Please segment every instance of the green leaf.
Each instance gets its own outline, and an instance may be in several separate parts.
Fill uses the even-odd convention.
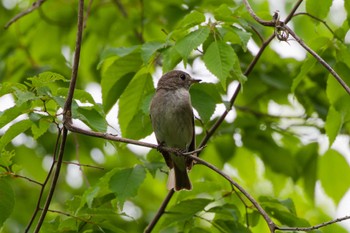
[[[213,200],[201,198],[197,198],[195,199],[189,199],[182,201],[175,205],[169,208],[166,215],[164,216],[165,218],[164,223],[167,224],[175,222],[184,221],[191,219],[193,216],[199,212],[204,210],[204,208]]]
[[[300,176],[304,181],[303,185],[306,193],[310,199],[311,200],[313,200],[315,196],[315,189],[317,178],[317,169],[319,156],[318,153],[318,143],[311,143],[309,144],[304,146],[296,153],[295,158],[296,156],[296,161],[298,161],[298,168]]]
[[[9,170],[5,170],[7,171],[11,170],[11,165],[13,165],[13,163],[12,159],[13,159],[15,155],[15,151],[14,150],[10,151],[2,150],[0,153],[0,169],[4,167]]]
[[[216,8],[214,12],[214,16],[216,20],[225,22],[226,23],[232,23],[236,21],[236,19],[234,13],[234,9],[230,7],[226,4],[223,4]]]
[[[200,24],[205,21],[205,17],[204,14],[195,10],[185,16],[178,24],[178,28],[187,29]]]
[[[37,123],[33,123],[31,127],[32,132],[34,139],[37,139],[45,133],[48,129],[51,123],[52,119],[49,117],[42,117]]]
[[[135,74],[142,64],[141,56],[139,52],[134,52],[127,55],[116,60],[103,72],[101,81],[102,93],[103,104],[105,112],[108,112],[111,108],[117,101],[124,91]]]
[[[115,193],[120,203],[120,206],[123,206],[124,201],[128,198],[133,197],[136,195],[140,185],[142,184],[146,176],[146,172],[144,168],[142,166],[138,165],[133,168],[123,169],[122,169],[113,174],[109,182],[109,187],[111,191]]]
[[[0,215],[0,228],[1,228],[6,219],[10,216],[14,208],[15,202],[15,197],[14,192],[7,178],[0,178],[0,210],[1,208]]]
[[[242,224],[236,221],[228,220],[217,219],[212,223],[216,226],[222,230],[219,232],[236,233],[251,233],[251,230]]]
[[[343,116],[332,106],[330,106],[327,116],[327,117],[325,125],[325,130],[329,140],[329,147],[331,147],[333,143],[341,129],[343,124]]]
[[[4,83],[0,83],[0,96],[2,96],[6,94],[12,93],[16,90],[20,90],[24,92],[27,91],[27,87],[23,84],[19,83],[5,82]]]
[[[215,85],[216,84],[210,83],[202,83],[197,85],[193,85],[190,90],[192,104],[197,111],[202,121],[205,123],[209,121],[216,108],[216,104],[220,102],[221,98]]]
[[[28,110],[29,106],[29,103],[27,102],[23,103],[25,104],[20,105],[16,105],[2,112],[0,112],[0,128],[4,127],[7,124]]]
[[[105,60],[112,57],[116,57],[118,58],[127,56],[139,49],[140,46],[138,45],[134,45],[136,46],[127,47],[109,48],[105,49],[102,53],[98,67],[99,68],[102,63],[106,61]]]
[[[91,94],[84,90],[76,89],[75,88],[73,99],[81,101],[83,103],[90,103],[94,104],[95,102]],[[58,88],[57,93],[55,93],[59,96],[63,96],[66,97],[68,94],[68,88]]]
[[[259,198],[261,206],[266,210],[269,215],[276,219],[282,224],[289,226],[310,226],[310,224],[304,219],[297,217],[294,205],[292,199],[278,200],[271,197],[261,197]]]
[[[323,188],[327,195],[333,199],[336,205],[337,205],[349,188],[350,184],[350,167],[345,158],[341,154],[334,150],[330,149],[320,158],[318,176],[321,182]]]
[[[215,213],[215,219],[228,220],[240,221],[241,217],[241,214],[239,210],[236,205],[230,204],[225,204],[221,206],[215,206],[206,211],[208,212]]]
[[[16,123],[9,127],[9,128],[0,139],[0,151],[2,151],[8,143],[10,143],[12,140],[14,138],[21,133],[24,132],[31,127],[32,123],[31,121],[27,119],[28,120],[23,120]]]
[[[328,14],[329,11],[332,4],[332,0],[323,0],[321,5],[319,0],[306,0],[306,11],[310,14],[320,19],[325,19]]]
[[[80,106],[75,110],[73,110],[73,117],[81,120],[91,128],[100,132],[106,132],[107,128],[107,124],[106,119],[104,114],[101,114],[101,111],[98,111],[96,108],[92,107],[84,107]]]
[[[224,42],[225,41],[213,41],[209,46],[205,52],[204,56],[203,57],[204,62],[209,71],[217,77],[220,81],[224,89],[226,89],[226,80],[228,76],[230,71],[233,67],[234,63],[238,61],[236,61],[237,56],[234,56],[235,53],[232,47]]]
[[[345,9],[347,12],[347,19],[349,26],[350,24],[350,2],[348,1],[344,1],[344,5]]]
[[[162,69],[163,73],[165,73],[173,69],[181,60],[181,56],[178,52],[176,48],[173,46],[171,46],[163,52],[163,65]]]
[[[235,150],[236,149],[234,140],[231,134],[223,134],[225,135],[220,135],[214,138],[213,142],[222,162],[224,163],[228,161],[233,157]]]
[[[300,71],[296,78],[294,78],[291,88],[292,93],[294,93],[297,87],[300,83],[305,77],[308,72],[313,68],[316,63],[316,59],[314,57],[310,56],[302,63],[302,65]]]
[[[16,101],[16,105],[22,105],[27,102],[29,102],[33,100],[39,99],[38,95],[37,97],[33,92],[18,90],[20,89],[16,89],[15,91]]]
[[[178,41],[177,42],[175,46],[176,49],[183,59],[186,61],[191,52],[204,42],[207,38],[209,36],[210,30],[208,27],[200,27],[199,29],[190,33],[183,38]]]
[[[148,63],[151,58],[156,51],[161,48],[164,47],[164,43],[155,41],[153,42],[148,42],[142,45],[141,50],[141,56],[144,64]]]
[[[44,72],[37,75],[38,76],[28,78],[28,79],[31,83],[31,86],[35,88],[51,86],[50,85],[58,81],[67,81],[67,79],[63,76],[61,74],[50,72]]]
[[[148,72],[147,68],[143,68],[137,73],[120,98],[119,107],[119,112],[118,117],[121,129],[123,136],[128,137],[132,135],[137,137],[137,139],[144,137],[150,134],[150,128],[146,126],[148,126],[151,121],[146,120],[145,115],[141,115],[137,116],[142,110],[144,103],[145,99],[152,93],[154,93],[154,88],[152,78]],[[132,126],[135,121],[135,117],[139,119],[143,119],[147,121],[141,121],[138,125],[143,127],[144,130],[138,129]],[[134,134],[136,130],[141,134]]]

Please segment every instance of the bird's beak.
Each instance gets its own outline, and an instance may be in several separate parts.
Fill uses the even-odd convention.
[[[191,81],[191,84],[196,83],[198,83],[202,81],[203,80],[197,79],[193,79],[193,78],[189,81]]]

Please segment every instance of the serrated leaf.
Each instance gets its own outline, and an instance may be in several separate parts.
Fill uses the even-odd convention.
[[[14,150],[10,151],[2,150],[0,153],[0,166],[1,164],[0,168],[3,167],[10,168],[10,167],[13,163],[12,159],[15,155],[15,151]]]
[[[232,23],[236,20],[233,13],[234,13],[234,10],[226,4],[221,4],[216,10],[215,8],[214,15],[215,19],[219,21],[222,21],[226,23]]]
[[[24,132],[31,127],[32,123],[31,121],[27,119],[28,120],[23,120],[16,123],[9,127],[9,129],[1,136],[0,141],[0,151],[2,151],[5,147],[6,145],[12,141],[12,139],[19,135],[20,133]]]
[[[165,73],[173,69],[181,60],[181,56],[178,52],[174,46],[171,46],[163,52],[163,65],[162,69],[163,73]]]
[[[271,197],[263,197],[259,198],[261,206],[265,209],[270,216],[276,219],[282,224],[283,224],[291,226],[299,225],[306,226],[310,226],[310,224],[304,219],[297,217],[293,201],[291,199],[279,200],[275,199]]]
[[[330,149],[320,158],[318,176],[321,182],[323,188],[327,195],[333,199],[336,205],[338,205],[340,201],[345,194],[348,190],[350,185],[350,167],[345,158],[338,152],[334,150]]]
[[[331,147],[333,143],[341,129],[343,124],[343,116],[336,110],[335,110],[333,106],[330,106],[327,116],[325,127],[325,129],[327,136],[329,140],[329,147]]]
[[[187,29],[200,24],[205,21],[205,17],[204,14],[195,10],[185,16],[179,23],[178,26],[178,28]]]
[[[116,57],[118,58],[123,57],[129,55],[134,52],[141,46],[137,45],[134,45],[136,46],[127,47],[109,48],[108,48],[103,51],[101,57],[99,65],[98,63],[98,68],[100,67],[103,62],[105,62],[106,59],[112,57]]]
[[[165,215],[166,221],[164,221],[168,223],[171,222],[175,222],[188,220],[190,219],[197,213],[204,210],[204,208],[213,200],[201,198],[196,198],[198,199],[190,199],[182,201],[168,209],[166,216]]]
[[[16,89],[15,91],[16,101],[16,105],[22,105],[27,102],[29,102],[33,100],[39,99],[38,95],[37,97],[33,92],[18,90],[20,89]]]
[[[90,103],[94,104],[95,102],[91,94],[84,90],[76,89],[75,89],[73,98],[82,102],[83,103]],[[62,96],[67,96],[68,94],[68,88],[58,88],[57,93],[57,95]]]
[[[306,11],[310,14],[320,19],[325,19],[328,14],[329,11],[332,4],[332,0],[323,0],[321,5],[319,0],[306,0]]]
[[[131,135],[138,137],[134,139],[138,139],[147,136],[151,132],[149,127],[147,128],[148,121],[140,122],[143,127],[144,131],[140,131],[141,130],[128,126],[140,111],[142,112],[143,104],[146,97],[150,94],[154,92],[154,88],[152,78],[147,69],[145,68],[138,72],[133,79],[124,92],[120,98],[119,105],[119,112],[118,117],[121,129],[123,136],[127,137]],[[139,130],[140,133],[138,136],[134,134],[133,130]]]
[[[206,211],[208,212],[215,213],[215,219],[230,220],[239,221],[241,217],[241,214],[239,210],[235,205],[231,204],[225,204],[221,206],[215,206]]]
[[[20,105],[16,105],[2,112],[0,112],[0,128],[4,127],[7,124],[16,118],[27,110],[28,110],[29,106],[29,103],[27,102],[23,103],[25,104]]]
[[[15,197],[14,192],[10,184],[7,179],[8,178],[0,178],[0,210],[1,208],[0,215],[0,228],[1,228],[6,219],[10,216],[14,208],[15,202]]]
[[[75,110],[77,111],[73,111],[73,117],[81,120],[85,123],[91,128],[100,132],[106,132],[107,128],[107,124],[106,119],[104,114],[101,114],[101,112],[92,107],[80,107]]]
[[[48,129],[51,123],[50,120],[52,120],[48,117],[43,117],[36,123],[38,124],[33,123],[31,127],[32,132],[34,139],[37,139],[45,133]]]
[[[300,69],[300,71],[298,75],[294,79],[291,88],[292,93],[294,93],[297,87],[304,78],[309,71],[313,68],[316,63],[316,59],[314,57],[310,56],[303,62],[303,63]]]
[[[5,83],[0,83],[0,96],[2,96],[6,94],[12,93],[16,90],[20,90],[24,92],[28,89],[27,88],[24,84],[19,83],[3,82]]]
[[[190,33],[183,38],[178,41],[177,42],[175,46],[176,49],[181,56],[186,61],[191,52],[204,42],[207,38],[209,36],[210,30],[208,27],[200,27],[199,29]]]
[[[60,74],[52,72],[44,72],[37,75],[38,76],[28,78],[28,79],[31,83],[31,86],[35,88],[44,87],[49,85],[58,81],[67,81],[67,79],[63,76]]]
[[[220,81],[224,89],[226,89],[226,80],[228,76],[230,71],[233,67],[234,64],[237,57],[234,56],[235,53],[232,47],[224,42],[225,41],[213,41],[209,46],[205,52],[204,56],[203,57],[204,62],[209,71],[217,77]]]
[[[148,42],[143,44],[141,48],[141,56],[144,63],[146,64],[148,63],[150,59],[156,51],[163,47],[164,47],[164,43],[155,41],[151,42]]]
[[[317,174],[318,158],[319,158],[318,151],[318,143],[311,143],[302,147],[295,155],[296,161],[298,161],[300,177],[303,178],[304,182],[303,185],[306,193],[311,200],[313,200],[315,196],[315,190],[317,178]]]
[[[118,199],[121,206],[123,206],[124,201],[128,198],[133,197],[136,195],[139,187],[143,182],[146,176],[146,172],[144,168],[142,166],[138,165],[133,168],[123,169],[118,171],[114,174],[111,177],[109,183],[109,187],[111,191],[115,193]]]
[[[117,101],[124,91],[135,74],[139,69],[142,64],[141,56],[139,52],[134,52],[116,60],[103,72],[102,77],[101,83],[103,104],[105,112],[108,112],[110,109]]]
[[[205,123],[209,121],[216,108],[216,104],[220,102],[221,98],[215,86],[215,84],[209,83],[202,83],[198,85],[193,85],[190,90],[192,104],[196,110],[197,110],[202,121]]]

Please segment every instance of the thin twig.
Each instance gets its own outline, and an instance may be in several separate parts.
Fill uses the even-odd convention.
[[[24,11],[20,13],[15,16],[9,21],[8,21],[4,27],[6,29],[8,29],[11,24],[12,24],[24,16],[30,13],[40,7],[46,0],[39,0],[35,2],[34,2],[31,7]]]
[[[57,156],[56,156],[58,152],[59,144],[61,137],[62,130],[58,127],[58,133],[55,145],[54,154],[53,152],[54,158],[50,168],[45,180],[42,185],[37,202],[36,207],[28,224],[25,230],[25,233],[29,232],[29,230],[35,219],[38,212],[41,208],[40,209],[40,204],[42,199],[45,188],[50,178],[54,168],[55,163]]]
[[[276,224],[275,224],[266,212],[254,198],[241,186],[236,182],[229,177],[229,176],[213,165],[200,158],[196,156],[190,155],[185,155],[194,160],[198,163],[196,164],[201,164],[209,168],[217,173],[223,177],[227,180],[243,194],[255,207],[263,217],[267,223],[271,232],[274,232],[277,228]]]
[[[168,193],[166,197],[163,201],[157,213],[145,230],[144,233],[150,233],[153,229],[160,218],[165,211],[165,209],[167,205],[171,199],[174,193],[174,191],[172,188]]]
[[[286,25],[284,27],[293,38],[308,52],[317,59],[317,61],[323,65],[332,75],[339,83],[345,90],[350,96],[350,88],[331,66],[321,57],[314,51],[303,42],[303,40],[296,35],[295,32]]]
[[[318,18],[318,17],[312,15],[306,12],[300,12],[293,15],[295,16],[304,15],[308,16],[313,19],[320,22],[334,35],[335,35],[334,31],[333,31],[327,23],[327,22],[323,20]]]
[[[35,233],[39,233],[41,227],[45,218],[55,190],[59,176],[63,158],[65,145],[68,132],[66,128],[63,128],[62,136],[62,140],[60,146],[58,158],[57,160],[55,172],[54,171],[52,182],[50,187],[49,192],[46,198],[45,204],[40,216],[38,222],[34,231]]]
[[[277,227],[278,230],[283,231],[310,231],[318,229],[329,225],[343,221],[348,220],[350,219],[350,216],[345,216],[340,218],[339,218],[326,222],[316,225],[309,227]]]
[[[9,173],[8,174],[15,178],[21,178],[33,183],[38,185],[43,186],[43,184],[39,182],[28,177],[17,174],[11,172]]]
[[[97,169],[101,170],[105,170],[103,169],[105,168],[96,166],[91,165],[78,163],[68,161],[64,161],[61,163],[75,165],[81,167],[85,167]]]
[[[84,17],[84,0],[79,0],[78,15],[78,19],[77,28],[78,26],[76,44],[73,65],[72,69],[71,80],[68,94],[67,99],[64,106],[64,110],[63,121],[66,122],[71,120],[71,106],[75,87],[77,76],[79,64],[81,45],[83,29]],[[54,192],[56,188],[58,179],[60,174],[60,169],[62,164],[67,137],[68,131],[66,127],[63,127],[62,138],[60,146],[55,170],[49,192],[46,198],[45,204],[37,224],[34,232],[37,233],[39,232],[44,220],[49,208]]]

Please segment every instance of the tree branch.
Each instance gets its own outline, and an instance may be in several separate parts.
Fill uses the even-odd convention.
[[[70,85],[67,98],[64,107],[63,122],[71,121],[71,106],[75,88],[78,71],[81,45],[83,28],[84,20],[84,0],[79,0],[78,15],[78,19],[77,28],[78,26],[77,34],[76,45],[72,70],[71,79]],[[54,159],[53,164],[56,162],[56,168],[53,177],[49,192],[46,198],[45,204],[35,229],[34,232],[37,233],[39,232],[44,220],[47,213],[56,188],[57,183],[60,173],[60,169],[62,164],[66,142],[67,138],[68,130],[64,125],[62,134],[62,138],[59,150],[57,161],[57,163]]]
[[[316,225],[309,227],[277,227],[276,229],[280,230],[281,231],[310,231],[322,228],[323,227],[336,223],[346,220],[349,220],[350,218],[350,216],[345,216],[340,218],[339,218],[326,222]]]
[[[46,0],[39,0],[35,2],[34,2],[31,7],[24,11],[18,14],[9,21],[8,21],[4,27],[6,29],[8,29],[11,24],[12,24],[24,16],[30,13],[40,7]]]
[[[291,29],[286,25],[285,24],[284,28],[304,49],[314,57],[316,58],[318,62],[322,64],[332,75],[339,83],[350,96],[350,88],[331,66],[321,57],[314,51],[304,43],[302,39],[297,36],[292,29]]]
[[[152,231],[156,224],[159,220],[162,215],[165,211],[165,209],[167,205],[171,199],[174,193],[174,191],[172,188],[168,193],[166,197],[163,201],[157,213],[150,223],[146,228],[144,232],[145,233],[150,233]]]

